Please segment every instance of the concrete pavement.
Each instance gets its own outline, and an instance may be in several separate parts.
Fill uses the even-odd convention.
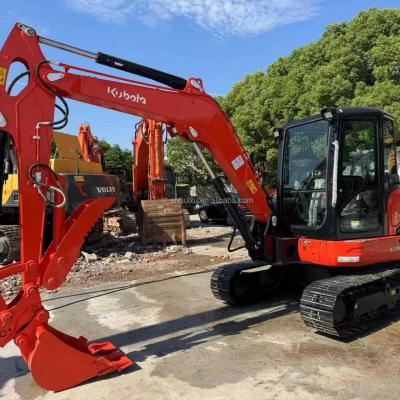
[[[400,322],[349,343],[344,343],[310,332],[303,324],[298,314],[297,294],[293,293],[255,307],[231,308],[214,299],[209,289],[210,271],[162,278],[155,282],[124,284],[75,292],[63,290],[48,299],[45,306],[52,311],[52,326],[74,336],[83,335],[95,341],[109,340],[120,347],[138,365],[125,373],[95,380],[64,392],[56,393],[44,391],[34,383],[16,348],[12,344],[0,350],[0,395],[7,400],[30,399],[72,400],[79,399],[168,399],[214,400],[225,399],[302,399],[397,399],[400,386]]]

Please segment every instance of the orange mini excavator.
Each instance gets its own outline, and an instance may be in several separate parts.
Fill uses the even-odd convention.
[[[9,302],[0,296],[0,347],[14,339],[38,384],[50,390],[63,390],[94,377],[127,368],[133,362],[110,343],[89,343],[83,338],[75,339],[56,330],[48,325],[49,314],[43,306],[39,288],[56,289],[62,284],[78,257],[85,236],[106,209],[110,209],[116,198],[115,193],[105,187],[104,198],[86,197],[67,217],[65,211],[65,180],[49,167],[53,129],[60,128],[68,120],[67,98],[162,122],[172,134],[192,143],[207,169],[217,192],[224,201],[229,215],[242,236],[254,264],[228,265],[215,271],[211,281],[212,292],[227,303],[242,304],[261,299],[288,287],[287,283],[297,283],[305,286],[300,302],[300,311],[304,322],[315,330],[341,337],[348,337],[365,329],[379,318],[398,312],[400,284],[400,194],[396,155],[396,135],[392,116],[378,109],[364,108],[327,108],[318,115],[287,124],[275,132],[280,145],[277,196],[271,200],[260,184],[256,173],[229,120],[212,97],[206,94],[201,80],[196,78],[185,79],[102,53],[94,53],[38,36],[33,28],[17,23],[0,51],[0,159],[1,183],[8,172],[10,142],[18,162],[20,198],[21,261],[0,267],[0,280],[15,274],[22,275],[22,291]],[[40,44],[48,45],[86,57],[97,63],[151,79],[163,85],[155,85],[93,71],[44,58]],[[229,195],[220,176],[216,176],[205,160],[199,146],[204,146],[213,156],[254,217],[249,221]],[[42,243],[47,207],[52,209],[52,238],[48,244]],[[22,62],[27,70],[12,80],[8,74],[13,62]],[[23,76],[30,77],[25,88],[13,97],[9,90]],[[54,121],[54,111],[58,99],[63,118]]]
[[[142,119],[136,128],[135,137],[132,142],[134,149],[134,160],[132,169],[133,181],[132,189],[133,201],[137,210],[138,233],[142,243],[166,243],[170,242],[186,244],[186,226],[190,220],[189,212],[182,207],[181,199],[168,199],[166,187],[168,182],[164,157],[164,149],[165,145],[163,123],[148,119]]]

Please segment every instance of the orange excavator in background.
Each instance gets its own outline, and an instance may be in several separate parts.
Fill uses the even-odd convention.
[[[190,220],[189,212],[182,207],[181,199],[167,199],[167,193],[166,186],[168,182],[166,175],[166,167],[164,159],[164,149],[165,145],[163,123],[148,119],[142,119],[136,127],[135,136],[132,142],[133,146],[133,161],[132,174],[133,178],[132,193],[137,214],[138,230],[142,243],[166,243],[170,242],[186,244],[186,227]]]
[[[152,243],[159,243],[166,244],[170,242],[177,243],[182,242],[185,246],[186,236],[185,227],[190,219],[187,210],[182,208],[181,200],[167,199],[166,190],[167,182],[164,157],[164,135],[163,124],[152,120],[143,119],[136,127],[133,142],[132,187],[128,182],[126,174],[113,171],[119,179],[119,202],[122,207],[108,211],[103,219],[103,225],[106,230],[130,233],[138,231],[141,242],[145,244]],[[78,137],[83,160],[103,164],[104,151],[100,147],[98,139],[92,133],[88,123],[80,125]],[[136,211],[137,216],[132,212]]]
[[[102,164],[102,158],[105,152],[101,148],[98,141],[97,137],[93,136],[90,129],[90,125],[86,123],[80,125],[78,136],[79,143],[80,145],[81,153],[83,160],[88,161],[94,162]]]
[[[132,191],[125,172],[112,171],[116,176],[118,183],[118,190],[119,206],[111,209],[104,214],[102,219],[96,226],[92,233],[90,242],[101,234],[103,230],[114,232],[121,232],[125,234],[136,233],[137,231],[136,217],[132,210],[134,200]],[[102,172],[105,173],[104,152],[100,145],[97,137],[92,134],[90,124],[86,123],[80,125],[78,135],[78,139],[80,147],[80,155],[84,161],[100,164]]]
[[[133,186],[132,190],[138,201],[145,199],[154,200],[166,198],[166,183],[164,153],[164,147],[165,143],[163,139],[164,133],[163,124],[154,120],[142,119],[136,128],[135,137],[132,142],[134,149],[133,153],[134,155],[132,171],[133,175]]]
[[[261,185],[257,174],[231,123],[214,99],[205,92],[201,78],[186,79],[102,53],[93,53],[37,35],[33,28],[17,23],[0,51],[0,186],[9,172],[10,145],[18,162],[21,240],[21,260],[0,268],[0,280],[15,275],[22,276],[22,290],[9,303],[0,295],[0,347],[14,339],[38,384],[50,390],[63,390],[100,375],[123,370],[133,362],[109,342],[89,344],[85,338],[73,338],[49,326],[49,314],[42,302],[40,288],[55,290],[62,285],[78,257],[85,237],[96,222],[116,201],[116,193],[111,186],[96,187],[66,216],[66,179],[49,167],[53,130],[62,128],[68,121],[69,110],[66,98],[165,123],[171,134],[191,143],[209,173],[216,191],[223,200],[230,217],[241,234],[253,263],[227,265],[214,271],[211,280],[211,289],[216,297],[230,304],[244,304],[266,298],[295,284],[304,286],[300,302],[300,314],[305,324],[320,332],[339,337],[349,337],[365,330],[380,318],[399,314],[400,296],[400,190],[396,152],[397,136],[392,116],[377,108],[326,108],[318,115],[289,123],[274,131],[279,145],[277,196],[272,200]],[[111,75],[45,59],[40,44],[72,52],[101,64],[160,82],[163,86]],[[253,216],[250,221],[228,194],[223,179],[215,174],[203,155],[200,146],[208,149]],[[27,70],[9,81],[8,72],[13,62],[22,62]],[[22,77],[28,77],[28,83],[18,95],[10,95],[10,88]],[[51,236],[43,240],[47,209],[51,209]],[[61,118],[54,121],[55,106],[62,112]]]

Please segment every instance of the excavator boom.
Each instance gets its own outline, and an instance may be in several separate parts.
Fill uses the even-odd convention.
[[[44,66],[40,72],[43,80],[54,90],[63,97],[162,122],[173,128],[173,132],[187,140],[200,144],[212,154],[219,166],[236,189],[241,198],[248,200],[248,207],[257,220],[266,224],[272,213],[267,201],[265,192],[259,183],[257,175],[229,120],[220,108],[215,100],[204,92],[201,80],[192,78],[188,80],[186,88],[182,91],[141,83],[126,79],[120,82],[110,80],[111,76],[100,73],[101,79],[70,72],[73,70],[96,73],[66,64],[57,64],[63,69],[59,79],[50,81],[47,75],[55,73]]]

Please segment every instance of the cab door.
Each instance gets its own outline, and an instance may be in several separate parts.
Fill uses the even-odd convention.
[[[385,200],[384,204],[387,204],[387,216],[384,220],[386,223],[385,232],[389,235],[395,235],[400,233],[400,188],[399,181],[397,151],[398,147],[396,147],[396,133],[394,123],[392,119],[384,115],[382,127],[383,127],[383,147],[384,151],[383,164]]]
[[[383,194],[382,179],[379,173],[380,169],[379,142],[379,124],[380,120],[378,116],[359,117],[346,116],[342,118],[340,132],[340,152],[338,176],[339,180],[338,185],[339,190],[338,197],[338,239],[360,238],[382,236],[384,231],[382,213],[383,215]]]

